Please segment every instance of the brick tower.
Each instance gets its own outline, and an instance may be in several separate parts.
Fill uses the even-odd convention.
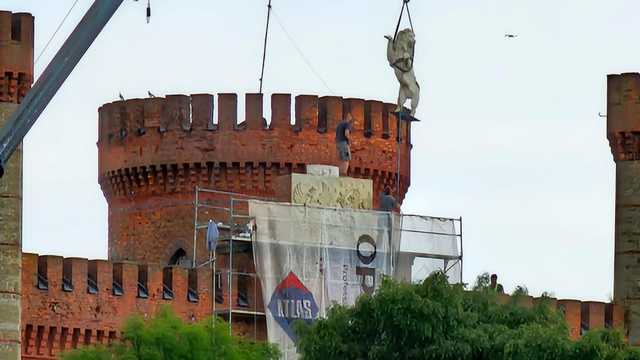
[[[172,255],[181,249],[191,258],[193,253],[194,189],[195,185],[218,190],[277,199],[286,199],[286,191],[281,191],[276,184],[278,177],[293,173],[304,173],[308,164],[336,165],[338,161],[335,148],[335,127],[348,112],[353,116],[352,159],[348,176],[373,180],[374,206],[385,185],[396,188],[397,160],[397,137],[400,133],[400,193],[398,197],[402,201],[409,185],[410,171],[410,127],[404,121],[398,133],[393,104],[337,97],[302,95],[295,97],[295,123],[291,122],[292,104],[290,94],[275,94],[271,96],[271,120],[268,128],[263,117],[263,98],[261,94],[246,94],[245,121],[237,122],[237,94],[217,94],[217,120],[214,124],[214,96],[206,94],[192,95],[171,95],[164,98],[136,99],[106,104],[99,109],[99,181],[109,206],[109,260],[114,261],[133,261],[147,263],[167,264]],[[205,249],[198,249],[197,253],[206,256]]]
[[[5,166],[5,175],[0,180],[0,359],[20,359],[21,257],[21,244],[22,178],[22,150],[20,146]],[[0,128],[4,124],[26,94],[32,83],[33,77],[34,19],[31,14],[0,11]]]
[[[626,307],[627,326],[629,333],[629,343],[635,345],[640,345],[640,74],[636,73],[608,75],[607,108],[607,136],[616,166],[615,249],[614,290],[614,301]]]

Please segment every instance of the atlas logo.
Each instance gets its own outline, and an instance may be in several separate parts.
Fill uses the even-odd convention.
[[[311,292],[307,289],[293,272],[290,272],[280,284],[276,288],[271,298],[268,308],[276,321],[289,337],[296,342],[296,336],[293,327],[293,323],[300,320],[309,323],[313,322],[318,316],[318,307]]]

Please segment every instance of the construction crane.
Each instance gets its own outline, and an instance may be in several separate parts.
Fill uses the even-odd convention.
[[[4,166],[38,118],[91,45],[120,6],[124,0],[95,0],[93,4],[60,49],[22,101],[19,106],[9,119],[4,127],[0,129],[0,179],[4,173]]]

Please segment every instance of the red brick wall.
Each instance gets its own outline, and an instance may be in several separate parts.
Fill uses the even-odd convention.
[[[196,321],[204,318],[212,313],[211,293],[212,286],[211,271],[206,267],[197,269],[197,284],[198,302],[190,302],[187,297],[189,270],[179,267],[147,266],[147,286],[149,297],[144,299],[138,297],[137,288],[139,265],[131,262],[115,263],[102,260],[93,260],[24,254],[22,278],[22,347],[24,359],[46,358],[55,356],[62,350],[89,344],[107,343],[119,339],[123,321],[134,313],[152,317],[162,305],[169,305],[185,321]],[[252,276],[248,284],[249,307],[240,307],[237,302],[238,278],[234,277],[233,293],[229,295],[227,278],[222,275],[223,303],[216,303],[216,310],[225,315],[230,303],[235,311],[233,318],[233,329],[235,334],[258,340],[266,340],[266,324],[263,315],[240,314],[253,311],[264,313],[259,282]],[[622,329],[624,325],[624,310],[619,306],[597,302],[582,302],[574,300],[547,299],[553,307],[557,307],[563,311],[572,339],[578,339],[582,334],[581,323],[588,318],[588,330],[605,327],[605,318],[610,318],[612,327]],[[250,255],[240,255],[234,258],[234,270],[250,273],[254,271]],[[163,300],[163,271],[171,272],[173,300]],[[113,294],[113,268],[121,267],[123,293],[120,297]],[[37,289],[38,261],[46,265],[47,290]],[[90,272],[89,268],[96,268],[98,292],[94,294],[87,293],[87,280]],[[531,307],[542,299],[524,295],[518,302],[521,306]],[[74,288],[70,291],[63,291],[62,282],[63,276],[69,277]],[[218,269],[226,269],[228,259],[222,255],[218,264]],[[500,303],[512,301],[508,295],[502,295],[497,298]]]
[[[271,100],[271,123],[267,129],[262,126],[262,94],[246,94],[245,120],[239,125],[237,119],[237,96],[233,94],[217,94],[217,124],[213,122],[214,96],[205,94],[189,96],[176,95],[159,98],[119,101],[102,106],[99,111],[99,181],[109,205],[109,258],[116,261],[127,260],[145,262],[166,263],[170,255],[178,248],[184,248],[192,258],[194,186],[198,186],[225,191],[271,198],[283,198],[274,183],[278,176],[305,171],[306,164],[338,164],[334,138],[336,124],[348,113],[352,114],[354,122],[350,176],[372,179],[374,184],[374,206],[385,184],[395,188],[397,145],[395,139],[398,132],[392,104],[337,97],[297,96],[294,106],[295,125],[291,124],[292,103],[290,94],[273,94]],[[403,122],[401,133],[400,156],[402,160],[400,200],[404,197],[410,182],[409,156],[411,147],[407,125]]]
[[[30,88],[33,81],[33,66],[34,18],[31,14],[23,13],[12,13],[8,11],[0,11],[0,102],[9,102],[16,103],[20,102]]]
[[[211,295],[212,283],[210,270],[206,267],[197,270],[197,284],[198,302],[190,302],[187,297],[188,279],[188,270],[180,267],[164,268],[149,264],[147,285],[149,297],[145,299],[137,297],[138,265],[133,263],[118,263],[122,268],[122,281],[123,293],[120,297],[113,294],[113,268],[115,264],[107,261],[76,258],[63,259],[57,256],[40,257],[46,264],[47,290],[37,289],[38,255],[24,253],[22,279],[22,347],[24,359],[51,357],[63,350],[87,344],[107,343],[111,339],[119,339],[123,321],[134,313],[139,313],[146,317],[154,315],[161,305],[169,305],[181,317],[187,321],[201,320],[212,313]],[[263,316],[234,315],[234,333],[259,340],[266,340],[266,324]],[[235,310],[251,310],[264,308],[258,295],[259,283],[254,293],[253,282],[249,288],[250,308],[240,308],[237,304],[237,293],[229,297],[227,280],[223,275],[224,303],[215,305],[218,312],[228,310],[230,299]],[[163,299],[163,272],[166,268],[171,272],[174,297],[171,301]],[[86,289],[89,265],[97,267],[98,294],[89,294]],[[67,292],[62,289],[63,265],[65,261],[69,262],[73,290]]]

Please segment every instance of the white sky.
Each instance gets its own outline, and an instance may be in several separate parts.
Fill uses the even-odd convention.
[[[463,0],[441,1],[412,0],[411,9],[417,38],[415,66],[423,98],[417,116],[424,120],[413,129],[412,183],[404,212],[464,218],[464,279],[471,282],[482,271],[497,272],[508,291],[518,284],[526,284],[534,296],[546,290],[562,298],[606,300],[612,295],[613,263],[614,166],[605,136],[605,121],[596,115],[606,111],[606,73],[640,71],[637,16],[640,2],[619,0]],[[146,96],[147,89],[158,95],[182,93],[257,92],[267,0],[202,1],[152,0],[152,24],[145,24],[145,1],[127,0],[104,30],[25,139],[24,200],[24,252],[106,259],[107,239],[107,205],[97,183],[97,107],[116,99],[119,91],[129,98]],[[274,11],[306,56],[336,95],[394,101],[397,93],[396,79],[386,63],[384,34],[393,33],[402,1],[382,0],[273,0]],[[306,65],[275,20],[271,25],[264,91],[326,95],[330,92]],[[36,18],[36,55],[41,50],[74,0],[0,0],[0,9],[32,12]],[[38,75],[90,5],[91,0],[81,0],[35,69]],[[517,33],[518,39],[505,39],[504,33]]]

